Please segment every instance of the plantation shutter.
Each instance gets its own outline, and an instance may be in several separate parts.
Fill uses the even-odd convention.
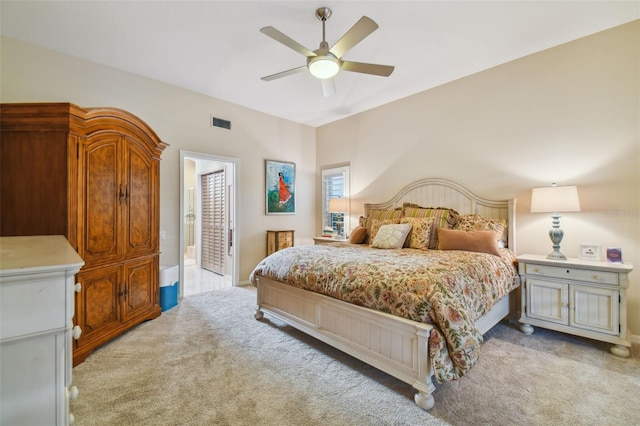
[[[330,227],[337,231],[337,223],[344,220],[345,224],[345,232],[347,236],[349,232],[348,221],[343,219],[344,214],[340,213],[329,213],[329,200],[332,198],[349,198],[349,165],[335,168],[325,169],[322,172],[322,228]]]

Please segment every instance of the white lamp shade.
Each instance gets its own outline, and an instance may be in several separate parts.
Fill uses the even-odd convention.
[[[580,211],[580,206],[578,194],[576,186],[550,186],[552,187],[532,188],[531,205],[531,213],[548,212],[565,212]]]
[[[348,212],[348,207],[349,207],[347,198],[331,198],[329,201],[329,212],[334,213],[343,213]]]

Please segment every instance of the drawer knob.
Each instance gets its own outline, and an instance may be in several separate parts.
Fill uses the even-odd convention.
[[[76,293],[80,293],[82,289],[82,287],[81,283],[76,283],[74,286],[74,290]]]
[[[79,339],[82,333],[82,330],[80,326],[77,325],[73,327],[73,329],[72,334],[74,339],[77,340]]]
[[[78,398],[79,392],[77,386],[72,386],[69,388],[67,388],[66,393],[67,393],[67,397],[72,400],[76,400]]]

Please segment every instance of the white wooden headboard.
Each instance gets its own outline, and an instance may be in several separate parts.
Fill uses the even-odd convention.
[[[401,206],[405,203],[412,203],[424,207],[441,207],[454,209],[461,214],[476,214],[487,217],[507,220],[508,225],[507,240],[508,247],[515,253],[516,244],[515,231],[515,213],[516,199],[504,200],[491,200],[480,197],[461,185],[452,181],[440,178],[425,178],[412,183],[403,188],[393,198],[386,202],[377,204],[371,203],[364,203],[364,210],[366,217],[371,209],[392,209]]]

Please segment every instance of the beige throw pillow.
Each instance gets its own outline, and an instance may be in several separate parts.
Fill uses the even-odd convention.
[[[368,241],[371,245],[377,233],[381,226],[388,224],[398,224],[400,221],[400,219],[385,219],[383,220],[373,219],[367,232],[368,236]]]
[[[404,224],[386,224],[381,226],[375,236],[371,245],[376,248],[387,249],[398,249],[402,248],[409,232],[411,229],[411,224],[406,223]]]

